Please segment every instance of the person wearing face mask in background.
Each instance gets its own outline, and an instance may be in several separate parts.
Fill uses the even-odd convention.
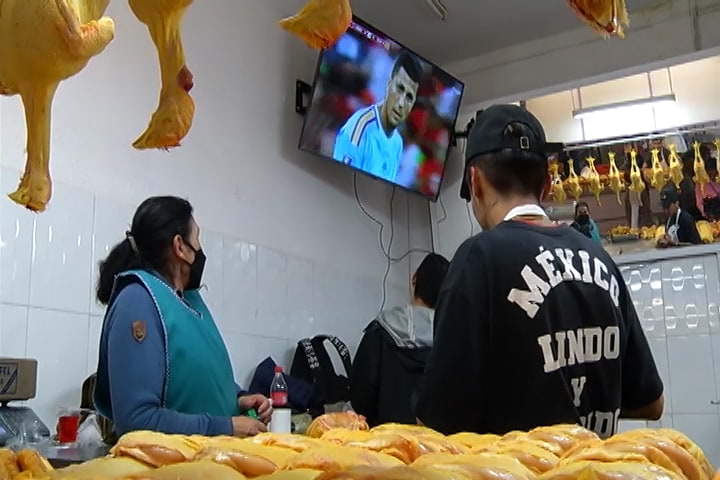
[[[233,369],[225,344],[210,312],[199,292],[206,258],[200,245],[199,228],[193,217],[193,209],[188,201],[175,197],[150,197],[138,207],[125,240],[114,247],[106,259],[100,263],[96,298],[107,307],[101,335],[95,401],[98,412],[113,421],[116,435],[139,430],[147,430],[171,434],[186,434],[251,436],[265,431],[272,412],[271,404],[263,395],[249,395],[235,384]],[[259,414],[259,420],[252,418],[250,412]]]
[[[589,211],[589,206],[586,202],[582,201],[576,204],[575,211],[575,219],[571,226],[573,228],[599,244],[603,243],[602,242],[598,226],[590,216]]]

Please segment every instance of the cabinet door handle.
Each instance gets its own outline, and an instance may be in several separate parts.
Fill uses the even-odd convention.
[[[720,400],[716,401],[710,401],[710,404],[714,406],[720,406]]]

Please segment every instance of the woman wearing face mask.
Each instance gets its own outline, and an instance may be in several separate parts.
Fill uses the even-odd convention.
[[[589,211],[589,205],[585,202],[581,201],[576,204],[575,209],[575,219],[571,226],[578,231],[597,243],[602,243],[598,226],[590,216]]]
[[[132,431],[147,430],[176,434],[228,435],[249,436],[265,431],[272,410],[269,401],[261,395],[248,395],[235,383],[232,365],[222,338],[210,312],[199,293],[205,261],[199,238],[199,228],[193,217],[191,204],[182,198],[168,197],[150,197],[139,206],[124,240],[115,247],[100,265],[96,298],[107,307],[101,338],[95,402],[99,412],[114,422],[115,433],[119,435]],[[244,414],[254,409],[260,416],[260,422]]]

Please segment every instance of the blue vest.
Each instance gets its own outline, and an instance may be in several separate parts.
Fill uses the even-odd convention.
[[[208,414],[214,416],[237,416],[240,412],[237,400],[233,368],[225,344],[209,310],[197,290],[184,292],[184,300],[164,281],[151,273],[141,270],[133,270],[122,273],[116,278],[113,297],[128,283],[139,282],[147,289],[155,304],[164,330],[166,366],[162,402],[162,407],[186,414]]]

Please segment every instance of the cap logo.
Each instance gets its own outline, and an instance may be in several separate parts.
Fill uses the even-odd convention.
[[[521,136],[520,139],[520,148],[523,150],[529,150],[530,148],[530,139],[526,136]]]

